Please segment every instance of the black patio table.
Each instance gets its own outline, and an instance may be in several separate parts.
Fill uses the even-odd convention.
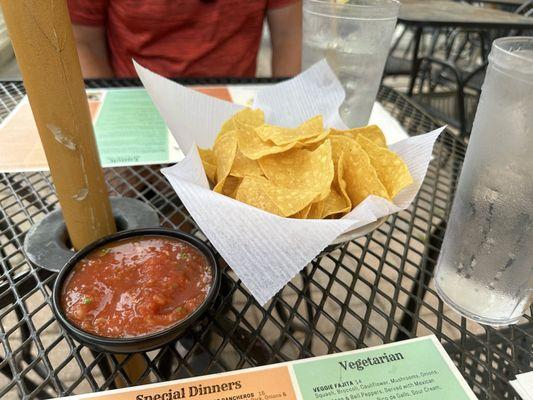
[[[523,16],[499,10],[482,7],[478,7],[465,3],[442,0],[403,0],[400,9],[398,21],[404,24],[415,28],[415,33],[413,49],[410,83],[408,93],[412,94],[420,63],[419,54],[420,44],[424,28],[454,28],[458,27],[475,30],[518,30],[533,29],[533,18]]]
[[[533,321],[530,310],[516,326],[497,329],[479,325],[460,317],[439,300],[432,284],[432,271],[437,259],[457,179],[464,158],[465,144],[446,131],[437,142],[427,176],[417,198],[409,209],[391,217],[374,232],[315,259],[263,308],[254,301],[229,267],[223,267],[223,283],[218,301],[205,317],[201,325],[173,344],[156,351],[141,354],[147,366],[142,376],[132,383],[122,367],[128,360],[109,354],[92,352],[62,332],[52,314],[50,295],[55,276],[28,263],[22,251],[24,237],[29,228],[58,205],[49,174],[45,172],[0,174],[0,399],[39,399],[115,388],[118,377],[130,384],[170,380],[361,348],[434,333],[441,341],[461,372],[480,399],[519,399],[507,382],[517,374],[532,369]],[[176,195],[155,166],[108,168],[105,173],[111,195],[133,197],[149,203],[157,209],[162,225],[201,234]],[[378,100],[413,136],[438,127],[431,118],[404,96],[387,87],[381,87]],[[21,82],[2,82],[0,86],[0,118],[4,119],[22,98],[24,91]],[[182,80],[186,84],[227,84],[268,83],[268,80],[209,79],[205,80]],[[119,87],[140,85],[137,80],[87,81],[87,87]]]

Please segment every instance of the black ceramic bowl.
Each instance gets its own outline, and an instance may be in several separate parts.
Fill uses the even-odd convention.
[[[52,302],[54,314],[62,327],[79,342],[99,351],[119,353],[132,353],[146,351],[161,347],[183,335],[185,331],[201,321],[203,315],[212,305],[218,293],[220,284],[220,274],[218,265],[214,254],[203,242],[191,235],[183,232],[160,228],[147,228],[119,232],[105,237],[90,244],[76,253],[64,266],[60,271],[54,284]],[[185,318],[162,330],[145,335],[125,338],[112,338],[95,335],[82,330],[69,321],[61,306],[60,299],[64,282],[77,262],[94,250],[106,244],[123,239],[130,238],[137,236],[162,236],[180,239],[194,246],[204,254],[212,270],[213,282],[204,302],[194,311]]]

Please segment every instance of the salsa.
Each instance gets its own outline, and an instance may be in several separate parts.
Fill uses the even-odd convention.
[[[188,316],[205,300],[213,281],[212,271],[204,254],[194,246],[180,239],[154,235],[130,238],[117,241],[96,249],[77,263],[63,285],[61,297],[61,305],[68,319],[75,325],[83,330],[96,335],[113,338],[134,337],[159,331]]]

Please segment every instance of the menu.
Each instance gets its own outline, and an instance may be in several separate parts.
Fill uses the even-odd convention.
[[[95,117],[94,126],[95,134],[98,145],[102,165],[129,164],[144,164],[156,161],[167,161],[169,156],[169,140],[166,125],[154,107],[146,91],[139,89],[131,89],[129,90],[114,90],[102,92],[92,92],[89,96],[89,101],[93,104],[92,97],[101,96],[99,111]]]
[[[180,399],[203,400],[404,400],[467,400],[476,398],[435,336],[428,336],[381,346],[278,364],[200,377],[69,397],[73,399],[126,400],[171,400]]]
[[[96,89],[87,91],[88,103],[94,126],[96,139],[102,164],[108,166],[153,164],[175,162],[181,160],[183,156],[161,117],[144,89]],[[0,164],[0,172],[15,172],[47,170],[48,166],[28,99],[24,97],[0,126]]]

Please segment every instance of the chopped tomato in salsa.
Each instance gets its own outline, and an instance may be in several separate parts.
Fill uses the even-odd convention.
[[[188,243],[179,239],[154,235],[130,238],[111,243],[95,250],[78,262],[64,284],[61,299],[61,304],[69,320],[81,329],[97,335],[114,338],[139,336],[162,330],[192,313],[205,299],[212,284],[212,272],[206,258],[200,250]]]

